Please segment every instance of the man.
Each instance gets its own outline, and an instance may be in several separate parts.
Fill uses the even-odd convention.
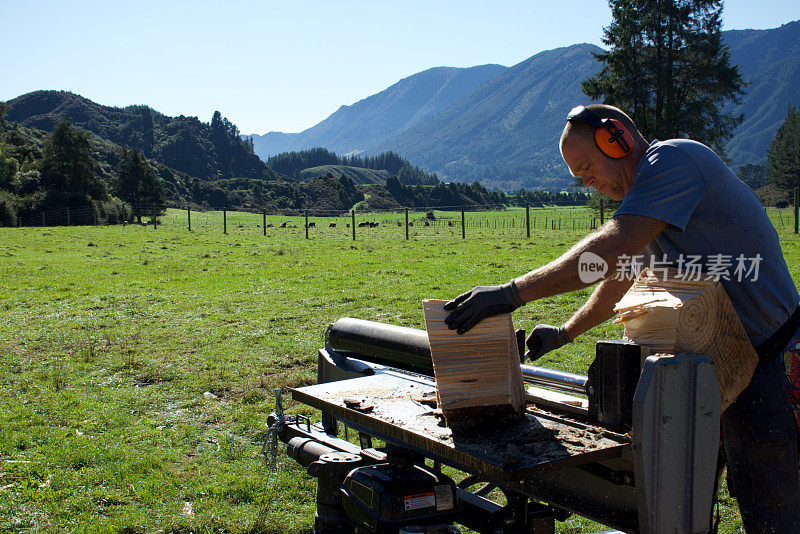
[[[728,468],[728,483],[737,498],[747,532],[800,532],[800,498],[795,423],[786,392],[783,364],[779,356],[800,326],[800,312],[796,313],[800,299],[787,268],[776,233],[754,193],[742,183],[712,150],[698,142],[682,139],[647,143],[627,114],[609,105],[578,106],[570,113],[560,141],[561,154],[572,174],[611,198],[622,201],[613,218],[599,230],[583,239],[559,258],[501,286],[479,286],[447,303],[447,325],[462,334],[487,316],[512,311],[528,302],[585,287],[579,276],[579,259],[583,253],[594,253],[611,267],[586,303],[562,326],[537,325],[527,341],[532,360],[573,340],[578,335],[612,317],[613,307],[632,284],[632,277],[621,275],[615,268],[638,256],[683,268],[689,258],[700,257],[706,273],[727,264],[732,270],[719,277],[761,359],[750,385],[721,417]]]

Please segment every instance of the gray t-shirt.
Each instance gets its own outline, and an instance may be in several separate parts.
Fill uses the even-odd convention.
[[[678,139],[651,143],[637,167],[632,185],[615,214],[629,214],[646,216],[668,223],[668,227],[645,248],[644,267],[654,261],[675,266],[692,277],[692,267],[699,265],[702,269],[701,279],[719,279],[729,296],[752,342],[756,346],[770,337],[788,318],[800,299],[786,265],[775,229],[753,191],[738,178],[711,149],[696,141]]]

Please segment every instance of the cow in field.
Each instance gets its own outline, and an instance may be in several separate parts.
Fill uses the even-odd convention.
[[[314,228],[316,227],[315,222],[310,222],[309,224],[308,222],[308,227],[310,228]]]
[[[334,228],[336,227],[336,223],[335,222],[332,222],[329,224],[329,228]]]

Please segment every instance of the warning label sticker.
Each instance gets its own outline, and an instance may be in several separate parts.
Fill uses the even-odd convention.
[[[454,502],[452,489],[450,485],[436,485],[435,488],[436,507],[438,511],[452,509],[454,506]]]
[[[422,508],[432,507],[436,506],[436,499],[433,492],[429,492],[414,495],[404,496],[404,506],[405,510],[414,510]]]

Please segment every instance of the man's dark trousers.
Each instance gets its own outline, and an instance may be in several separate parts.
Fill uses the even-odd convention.
[[[757,367],[750,385],[722,415],[722,433],[728,464],[728,485],[738,502],[747,534],[762,533],[800,533],[800,479],[798,473],[797,429],[788,398],[785,373],[782,358],[775,358],[771,363]]]

